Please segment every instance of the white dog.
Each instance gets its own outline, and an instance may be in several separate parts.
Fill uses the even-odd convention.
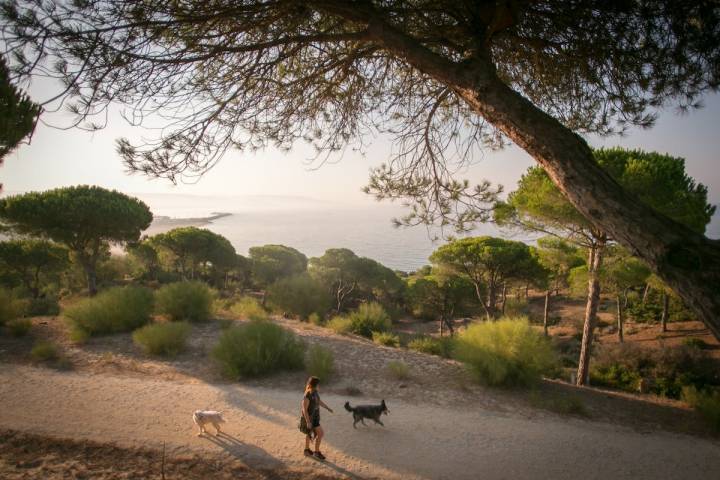
[[[193,421],[199,428],[198,436],[200,436],[204,433],[206,433],[205,428],[205,424],[212,424],[216,430],[217,434],[221,433],[220,423],[224,423],[225,421],[222,417],[222,413],[217,411],[205,410],[198,410],[193,413]]]

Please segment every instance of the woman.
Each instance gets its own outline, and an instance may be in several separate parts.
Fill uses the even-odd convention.
[[[302,414],[309,429],[305,439],[305,445],[304,454],[307,456],[313,456],[320,460],[324,460],[325,456],[320,452],[320,445],[324,435],[324,431],[320,425],[320,406],[328,410],[329,412],[334,413],[332,409],[325,404],[320,398],[318,391],[319,378],[311,376],[306,383],[305,392],[302,404]],[[315,451],[310,450],[310,442],[314,433],[315,439]]]

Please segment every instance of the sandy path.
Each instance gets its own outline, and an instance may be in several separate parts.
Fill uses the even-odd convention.
[[[720,478],[720,443],[687,436],[661,433],[643,434],[612,425],[545,415],[531,419],[480,410],[445,409],[420,403],[414,405],[388,399],[390,415],[383,418],[387,427],[369,426],[353,430],[350,415],[342,408],[345,398],[327,394],[322,399],[336,409],[334,416],[323,411],[323,423],[330,436],[325,451],[331,463],[323,465],[301,457],[302,437],[295,427],[300,393],[230,385],[191,384],[148,379],[72,373],[0,363],[0,427],[59,436],[116,443],[122,446],[159,446],[165,441],[171,454],[197,450],[225,451],[256,467],[297,467],[357,477],[457,479],[592,478],[683,478]],[[191,414],[192,410],[209,407],[225,411],[227,437],[205,439],[194,436]],[[368,399],[350,399],[354,403]]]

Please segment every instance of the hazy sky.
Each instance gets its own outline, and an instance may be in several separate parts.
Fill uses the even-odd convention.
[[[173,186],[166,180],[152,180],[140,175],[128,175],[115,151],[114,140],[118,137],[140,138],[143,130],[130,128],[118,117],[104,130],[93,133],[76,130],[65,131],[39,125],[30,145],[24,145],[5,159],[5,164],[0,170],[0,181],[5,184],[5,193],[42,189],[79,184],[94,184],[131,193],[174,193],[204,195],[296,195],[343,203],[369,203],[373,200],[359,190],[367,183],[369,167],[378,165],[387,159],[390,149],[388,139],[379,139],[373,143],[364,157],[348,151],[343,158],[313,171],[302,162],[313,153],[301,145],[287,154],[270,149],[252,155],[235,151],[229,152],[218,165],[197,183]],[[688,174],[709,187],[711,202],[720,203],[720,170],[717,159],[720,148],[720,95],[710,95],[705,100],[705,108],[683,115],[668,111],[663,112],[654,128],[647,130],[633,130],[628,136],[589,140],[595,146],[622,146],[669,153],[686,158]],[[504,185],[510,192],[522,173],[533,161],[518,148],[511,147],[499,152],[485,152],[483,159],[469,169],[464,176],[476,181],[485,178]],[[63,124],[63,116],[54,113],[45,119],[56,124]]]

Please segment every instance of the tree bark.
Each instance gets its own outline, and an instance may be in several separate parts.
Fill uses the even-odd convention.
[[[650,292],[651,288],[650,284],[648,283],[646,283],[642,298],[642,304],[644,305],[646,302]]]
[[[663,333],[667,332],[667,323],[669,316],[669,295],[667,292],[663,292],[663,308],[661,318],[662,331]]]
[[[545,299],[543,319],[543,323],[544,335],[548,337],[548,316],[549,312],[550,290],[548,290],[545,295]]]
[[[587,385],[589,378],[589,366],[598,305],[600,292],[599,271],[602,263],[604,243],[599,243],[590,248],[588,266],[589,279],[588,280],[588,294],[586,306],[579,362],[577,373],[576,382],[577,386]]]
[[[505,311],[507,296],[506,287],[506,283],[503,283],[502,292],[501,315],[503,316],[505,315]]]
[[[97,292],[97,275],[94,266],[85,267],[85,270],[88,288],[88,294],[93,297]]]
[[[621,298],[619,293],[616,298],[617,304],[617,318],[618,340],[620,343],[624,343],[623,326],[623,306],[621,302]]]
[[[488,320],[497,318],[496,299],[496,286],[494,282],[490,281],[488,285],[487,302],[487,308]]]

